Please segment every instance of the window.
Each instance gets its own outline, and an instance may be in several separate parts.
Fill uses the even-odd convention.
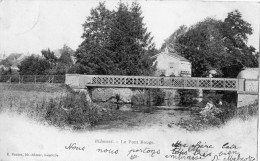
[[[168,64],[170,65],[169,66],[171,69],[174,68],[174,63],[172,62]]]

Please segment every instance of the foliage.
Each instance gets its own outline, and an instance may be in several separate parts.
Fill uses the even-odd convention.
[[[43,75],[48,73],[48,71],[51,67],[51,66],[47,60],[38,56],[31,55],[22,61],[20,65],[18,66],[20,74],[23,75]]]
[[[205,105],[209,102],[211,102],[215,105],[219,103],[222,99],[223,94],[219,94],[215,93],[215,90],[214,92],[210,91],[208,92],[204,92],[203,94],[203,98],[201,102],[200,101],[201,106],[200,104],[201,107],[205,107]]]
[[[166,47],[171,47],[169,48],[174,49],[175,45],[176,47],[176,42],[178,38],[186,33],[188,28],[184,25],[183,25],[179,27],[174,33],[170,35],[170,37],[166,39],[164,43],[162,44],[161,49],[161,50],[165,48]]]
[[[11,75],[12,74],[12,70],[11,67],[6,68],[2,67],[0,69],[0,75]]]
[[[66,45],[64,45],[62,49],[59,50],[61,54],[60,58],[57,58],[54,53],[54,52],[49,49],[40,51],[42,52],[42,57],[32,55],[24,59],[18,67],[21,75],[43,75],[47,74],[52,75],[62,75],[66,73],[68,73],[69,69],[73,66],[73,62],[71,57],[74,53],[74,52],[71,48]]]
[[[141,93],[134,94],[131,98],[131,103],[135,106],[143,105],[147,105],[150,103],[145,100],[147,100],[146,97],[147,99],[147,94],[145,93],[139,92]]]
[[[98,121],[98,116],[97,109],[89,104],[90,103],[86,100],[86,96],[83,92],[79,94],[71,94],[64,97],[59,100],[58,102],[53,99],[52,99],[48,102],[47,103],[47,109],[46,113],[45,118],[50,124],[57,125],[61,126],[59,125],[62,123],[65,125],[72,125],[81,126],[85,124],[85,123],[89,123],[92,126],[96,125]]]
[[[96,8],[91,10],[91,14],[83,25],[84,31],[82,37],[84,40],[77,50],[75,55],[78,65],[72,71],[76,71],[79,73],[98,74],[135,75],[150,75],[154,69],[153,64],[154,59],[150,57],[155,54],[156,51],[152,42],[152,38],[144,25],[140,6],[136,3],[132,3],[131,7],[129,7],[121,1],[116,11],[115,10],[111,11],[106,8],[105,3],[100,3]]]
[[[164,91],[161,89],[148,89],[150,90],[149,93],[150,91],[150,96],[152,99],[155,106],[159,106],[163,104],[164,103],[165,95],[166,95]]]
[[[224,43],[222,42],[222,38],[221,34],[218,29],[218,25],[222,22],[211,18],[208,18],[202,22],[200,22],[195,25],[190,27],[188,31],[183,35],[178,38],[176,44],[175,49],[183,56],[189,60],[192,64],[192,76],[198,77],[206,75],[206,72],[212,69],[218,69],[220,65],[226,64],[227,59],[225,59],[225,52]]]
[[[58,58],[55,56],[53,51],[50,51],[50,49],[46,49],[48,50],[43,50],[41,51],[42,55],[45,59],[51,66],[52,67],[56,65]]]
[[[78,74],[78,73],[82,74],[86,74],[85,71],[86,73],[86,69],[84,65],[77,63],[75,64],[73,64],[71,68],[68,69],[68,73],[73,74]]]
[[[107,47],[109,44],[108,39],[109,41],[109,33],[111,29],[110,24],[111,23],[110,19],[112,12],[107,9],[106,8],[104,3],[99,3],[99,6],[94,9],[92,9],[90,15],[87,19],[85,23],[83,24],[84,32],[82,36],[84,40],[80,45],[75,54],[77,62],[77,67],[82,67],[76,72],[83,74],[83,73],[96,74],[111,74],[115,67],[113,64],[112,58],[110,55],[110,51],[108,51]],[[78,69],[80,68],[75,68]]]
[[[234,64],[240,63],[246,66],[247,67],[256,67],[258,66],[258,62],[257,60],[259,53],[255,53],[255,48],[251,46],[247,46],[247,42],[249,34],[250,35],[252,35],[253,31],[250,24],[242,19],[242,14],[237,10],[230,12],[227,17],[221,25],[220,29],[223,36],[224,42],[227,49],[227,53],[233,56],[231,58],[231,62]]]
[[[226,77],[222,72],[222,67],[232,66],[241,64],[247,67],[258,67],[258,61],[257,61],[259,53],[256,53],[255,48],[246,44],[248,36],[252,34],[252,29],[250,24],[242,19],[242,14],[236,10],[229,13],[227,17],[224,21],[218,20],[211,18],[207,18],[203,21],[199,22],[191,27],[184,33],[179,36],[177,36],[174,45],[174,49],[181,55],[189,60],[192,64],[192,76],[199,77],[206,76],[208,71],[214,69],[218,71],[219,76]]]
[[[60,49],[61,55],[59,59],[58,58],[58,62],[68,65],[68,67],[72,67],[71,66],[73,63],[73,61],[71,57],[72,56],[74,55],[74,51],[68,46],[65,44],[64,45],[62,49]]]
[[[2,61],[1,59],[0,65],[4,65],[6,67],[11,67],[12,65],[12,63],[7,59],[3,59]]]
[[[222,112],[213,115],[218,118],[224,122],[234,117],[236,108],[235,102],[234,104],[233,99],[234,101],[233,96],[229,98],[226,98],[227,94],[228,93],[224,93],[220,94],[214,92],[214,93],[209,92],[204,94],[202,102],[199,103],[200,108],[204,108],[208,102],[212,102],[212,104]],[[232,94],[229,91],[228,95]]]
[[[55,75],[61,75],[65,74],[69,72],[70,68],[72,68],[73,64],[73,61],[71,57],[72,56],[74,55],[74,51],[69,47],[66,45],[64,45],[62,49],[61,49],[58,51],[62,54],[61,55],[57,60],[54,66],[50,69],[49,73]]]
[[[179,104],[185,106],[193,105],[193,104],[197,103],[197,99],[199,95],[198,90],[186,89],[178,89],[177,91],[180,96],[180,100]]]

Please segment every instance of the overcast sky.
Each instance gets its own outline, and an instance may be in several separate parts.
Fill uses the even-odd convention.
[[[82,41],[81,36],[83,32],[82,24],[84,23],[86,18],[90,13],[90,9],[94,8],[98,5],[98,1],[68,0],[44,0],[33,1],[25,0],[20,1],[12,0],[0,0],[0,54],[6,53],[7,54],[15,52],[18,53],[34,53],[39,54],[42,49],[50,48],[52,50],[59,49],[65,44],[66,44],[75,50]],[[171,35],[180,25],[184,25],[189,26],[201,21],[207,17],[212,17],[223,20],[227,15],[227,13],[237,9],[242,13],[242,18],[251,24],[253,29],[253,35],[249,37],[248,43],[254,46],[259,52],[259,3],[255,2],[207,2],[177,1],[138,1],[141,5],[146,26],[151,33],[157,48],[160,48],[165,39]],[[119,1],[107,1],[106,6],[110,9],[114,9],[117,5]]]

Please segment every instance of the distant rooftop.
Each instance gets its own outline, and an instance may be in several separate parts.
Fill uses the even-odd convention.
[[[189,62],[189,60],[183,57],[176,52],[178,51],[174,51],[176,50],[170,48],[170,46],[169,48],[168,46],[163,49],[165,50],[160,53],[154,56],[155,57],[156,57],[160,54],[163,53],[175,58],[180,59],[178,60]]]

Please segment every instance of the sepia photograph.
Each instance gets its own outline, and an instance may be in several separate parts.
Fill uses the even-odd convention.
[[[0,161],[117,161],[128,160],[145,161],[258,161],[259,91],[259,39],[260,3],[256,1],[222,1],[142,0],[26,0],[0,0]]]

